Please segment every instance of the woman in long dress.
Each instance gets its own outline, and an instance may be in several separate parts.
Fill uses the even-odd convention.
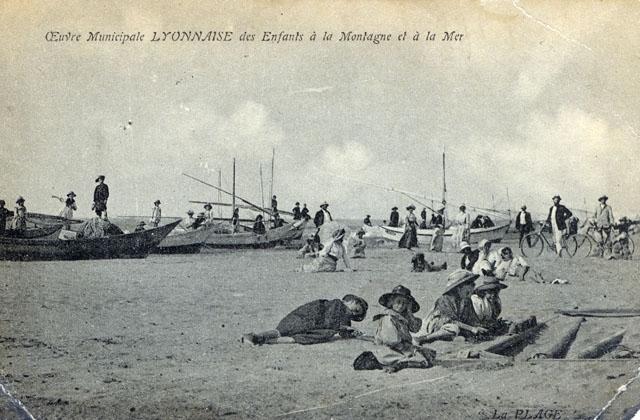
[[[408,214],[405,218],[405,231],[399,243],[399,247],[404,248],[411,249],[418,246],[417,236],[417,232],[418,224],[416,215],[414,213],[415,208],[414,204],[407,207]]]
[[[351,270],[347,256],[347,251],[343,242],[345,235],[345,229],[336,229],[333,233],[331,238],[325,243],[317,258],[309,264],[303,265],[302,272],[333,272],[337,271],[337,264],[340,259],[342,259],[347,270]]]
[[[65,202],[65,206],[60,213],[60,217],[67,219],[73,219],[74,211],[76,211],[77,207],[75,199],[76,195],[72,190],[67,195]],[[61,197],[59,201],[62,201]]]
[[[25,200],[21,195],[17,199],[12,222],[11,227],[12,230],[21,232],[26,230],[26,216],[27,210],[24,204]]]
[[[463,203],[459,208],[460,212],[456,216],[454,220],[455,228],[454,226],[453,243],[456,250],[460,247],[461,242],[469,242],[470,236],[470,227],[471,221],[470,214],[466,212],[466,207]]]

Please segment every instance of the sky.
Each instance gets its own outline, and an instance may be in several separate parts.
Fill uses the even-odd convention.
[[[231,190],[232,160],[236,158],[236,193],[254,203],[269,202],[272,150],[276,151],[273,188],[282,209],[292,208],[294,201],[306,202],[313,212],[326,199],[335,217],[384,219],[394,204],[402,208],[413,202],[389,188],[405,190],[427,198],[413,201],[418,207],[442,199],[442,151],[446,151],[447,202],[515,210],[525,203],[535,214],[545,214],[554,194],[560,194],[568,208],[594,210],[599,196],[607,194],[616,216],[640,214],[638,155],[640,151],[640,52],[640,3],[567,1],[375,2],[135,2],[67,2],[59,4],[10,0],[0,4],[1,42],[0,162],[4,175],[0,181],[0,196],[11,206],[18,194],[25,196],[29,211],[57,214],[62,205],[50,196],[76,192],[80,216],[89,216],[95,177],[103,173],[111,191],[109,215],[149,215],[156,199],[162,200],[164,215],[183,215],[188,208],[199,209],[188,200],[217,201],[219,193],[182,175],[186,173],[216,185],[221,169],[223,188]],[[154,31],[234,31],[234,41],[226,43],[148,42],[126,44],[86,42],[89,31],[145,33],[148,41]],[[337,41],[340,31],[397,33],[407,32],[409,40],[383,42]],[[241,42],[237,39],[244,30],[256,34],[282,31],[303,33],[305,42]],[[49,30],[82,34],[81,42],[47,42],[44,37]],[[308,41],[311,32],[334,32],[333,41]],[[464,34],[461,41],[439,41],[445,30]],[[438,41],[423,40],[427,31],[438,34]],[[421,40],[409,39],[418,30]]]

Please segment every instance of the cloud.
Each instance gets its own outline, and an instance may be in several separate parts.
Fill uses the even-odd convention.
[[[319,167],[323,168],[329,172],[341,174],[350,173],[366,169],[372,161],[373,155],[366,146],[358,142],[351,141],[340,145],[332,144],[327,146],[322,154],[322,161]]]

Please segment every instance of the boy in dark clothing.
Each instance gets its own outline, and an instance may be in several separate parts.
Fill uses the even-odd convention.
[[[250,333],[243,335],[242,341],[256,345],[269,344],[288,344],[292,343],[305,344],[314,344],[332,341],[337,333],[344,338],[351,338],[362,334],[350,326],[352,321],[361,321],[365,318],[368,307],[366,300],[352,294],[348,294],[341,299],[327,300],[323,299],[312,301],[297,308],[282,319],[275,330],[271,330],[260,333]]]

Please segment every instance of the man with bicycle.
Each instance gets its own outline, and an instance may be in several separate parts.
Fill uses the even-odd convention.
[[[567,228],[566,222],[573,214],[564,205],[560,204],[561,198],[559,195],[555,195],[552,199],[554,204],[550,207],[547,219],[545,223],[551,226],[553,232],[555,244],[556,252],[558,256],[561,256],[562,246],[562,240]]]
[[[611,207],[607,203],[608,197],[604,195],[598,198],[599,204],[595,212],[595,224],[601,251],[603,254],[606,248],[610,253],[612,244],[611,237],[612,226],[615,224],[615,221]]]

